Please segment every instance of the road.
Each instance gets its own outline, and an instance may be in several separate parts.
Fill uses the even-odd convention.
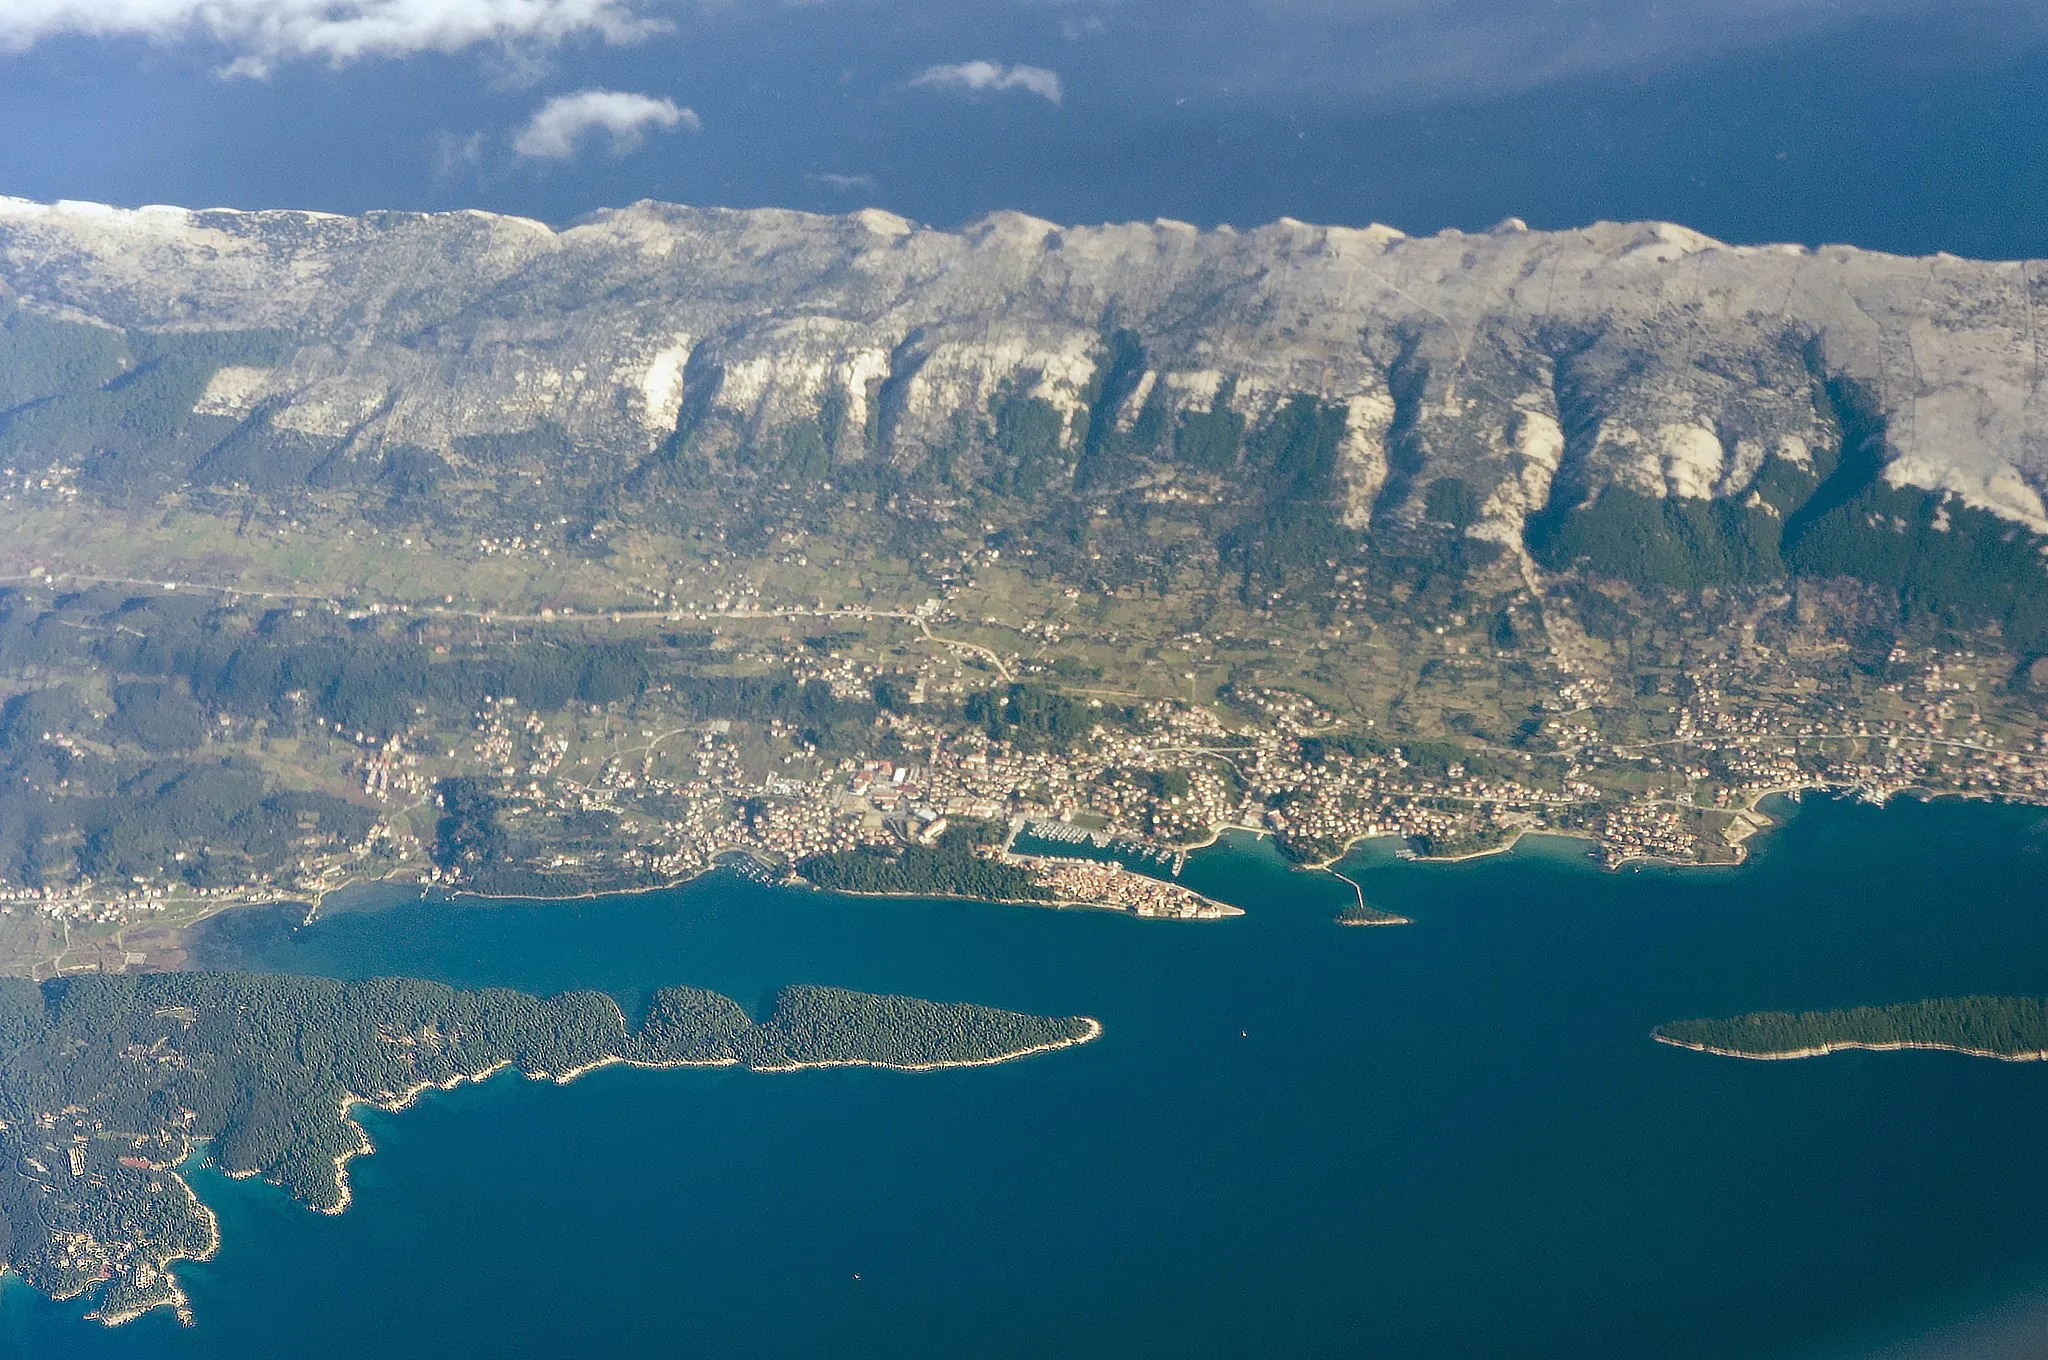
[[[492,624],[547,624],[600,621],[664,622],[814,618],[900,621],[916,624],[924,640],[934,645],[983,656],[1006,684],[1016,679],[1001,656],[986,646],[934,634],[925,615],[916,611],[878,610],[849,606],[830,609],[789,607],[771,609],[685,610],[669,608],[595,610],[585,613],[547,608],[535,613],[514,613],[492,610],[463,610],[444,605],[388,604],[389,609]],[[274,600],[322,605],[340,611],[346,604],[340,597],[296,592],[246,590],[207,583],[68,573],[0,576],[0,585],[54,584],[62,582],[143,587],[168,591],[199,590],[234,599]]]

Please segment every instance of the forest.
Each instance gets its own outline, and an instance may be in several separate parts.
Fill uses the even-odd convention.
[[[1554,572],[1581,568],[1643,587],[1693,591],[1713,587],[1768,585],[1791,577],[1856,579],[1891,595],[1903,628],[1997,628],[2008,648],[2025,656],[2048,650],[2048,537],[1943,493],[1886,482],[1886,426],[1874,395],[1851,381],[1816,381],[1817,405],[1840,439],[1834,447],[1815,450],[1811,468],[1767,456],[1748,485],[1716,500],[1649,496],[1612,486],[1590,499],[1561,474],[1548,508],[1530,518],[1526,540],[1534,558]]]
[[[991,739],[1013,743],[1022,749],[1064,751],[1096,726],[1100,715],[1072,697],[1046,685],[1015,682],[1003,690],[985,690],[969,696],[962,711],[966,721],[981,726]]]
[[[434,790],[441,814],[436,820],[431,852],[435,865],[459,879],[466,891],[497,897],[561,897],[596,891],[618,891],[653,886],[662,881],[653,871],[616,862],[621,818],[607,809],[556,810],[525,808],[516,821],[500,816],[505,808],[492,780],[459,775],[438,780]],[[577,860],[575,867],[553,870],[541,866],[562,858]]]
[[[170,875],[198,888],[240,883],[273,872],[308,847],[356,846],[368,836],[377,819],[373,811],[327,793],[274,787],[259,768],[240,756],[158,755],[145,743],[140,754],[108,756],[75,739],[96,734],[98,725],[70,689],[60,686],[16,695],[0,708],[0,881],[28,885],[80,875],[119,882]],[[124,735],[116,714],[107,735]]]
[[[1052,894],[1035,882],[1027,869],[978,856],[969,848],[956,843],[932,847],[908,844],[892,849],[869,847],[810,856],[796,863],[796,873],[819,888],[833,891],[911,896],[952,896],[994,901],[1050,901]]]
[[[583,990],[544,998],[504,989],[463,990],[418,979],[335,980],[272,974],[194,973],[79,976],[42,983],[0,977],[0,1260],[41,1292],[67,1298],[107,1281],[100,1313],[113,1320],[159,1304],[183,1303],[165,1265],[206,1250],[212,1227],[175,1170],[197,1142],[222,1171],[261,1175],[312,1207],[335,1213],[347,1205],[345,1163],[366,1141],[344,1108],[353,1099],[396,1107],[418,1091],[512,1067],[529,1076],[562,1079],[595,1064],[734,1064],[768,1072],[822,1063],[915,1067],[986,1063],[1093,1037],[1092,1022],[816,987],[788,987],[760,1023],[727,996],[683,986],[659,989],[635,1025],[608,994]]]

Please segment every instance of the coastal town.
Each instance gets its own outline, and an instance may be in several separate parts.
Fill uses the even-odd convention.
[[[1172,919],[1224,914],[1177,882],[1187,851],[1230,833],[1261,835],[1303,865],[1333,864],[1361,843],[1383,841],[1403,858],[1455,858],[1505,849],[1526,833],[1583,837],[1604,865],[1733,863],[1770,819],[1768,797],[1818,789],[1880,803],[1903,792],[2048,802],[2048,751],[2037,710],[2048,667],[2020,668],[1993,647],[1889,640],[1881,654],[1857,649],[1819,624],[1766,648],[1749,633],[1677,628],[1621,657],[1563,629],[1545,647],[1488,648],[1479,626],[1426,632],[1393,701],[1367,706],[1306,674],[1255,681],[1256,666],[1222,657],[1269,650],[1254,640],[1186,628],[1146,651],[1178,653],[1205,675],[1177,696],[1123,686],[1097,657],[1129,640],[1075,618],[1018,624],[961,612],[966,562],[934,566],[940,594],[911,609],[788,606],[736,582],[706,601],[670,596],[643,617],[605,610],[513,624],[632,640],[653,625],[692,629],[686,661],[650,664],[618,697],[544,705],[511,693],[481,695],[458,718],[418,705],[409,721],[379,730],[310,712],[291,727],[225,712],[206,729],[205,746],[324,773],[337,812],[301,824],[291,853],[222,873],[219,845],[165,841],[158,871],[0,882],[0,934],[44,971],[158,966],[185,924],[239,903],[321,898],[351,883],[384,879],[442,891],[555,897],[676,883],[728,864],[773,881],[801,882],[805,862],[832,855],[896,856],[915,846],[1024,870],[1049,899]],[[433,609],[335,610],[343,622],[444,654],[462,639]],[[43,749],[77,761],[112,755],[110,735],[81,727],[33,733]],[[782,697],[706,714],[706,671]],[[451,789],[484,810],[472,841],[451,840]],[[1426,692],[1447,720],[1426,736],[1409,715]]]

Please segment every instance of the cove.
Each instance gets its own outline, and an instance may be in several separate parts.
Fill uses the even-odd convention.
[[[673,891],[560,904],[375,901],[299,928],[288,910],[223,916],[197,945],[197,963],[350,977],[397,973],[544,992],[600,986],[630,1006],[659,984],[706,986],[760,1009],[782,984],[812,983],[1102,1019],[1098,1042],[996,1068],[934,1072],[598,1071],[566,1088],[502,1078],[364,1119],[377,1152],[352,1164],[355,1205],[337,1219],[311,1214],[271,1187],[198,1173],[196,1185],[221,1214],[221,1254],[181,1269],[198,1322],[186,1330],[162,1312],[110,1333],[10,1282],[0,1289],[0,1354],[29,1357],[689,1354],[708,1356],[1829,1356],[1867,1353],[2048,1284],[2047,1070],[1931,1053],[1852,1053],[1813,1063],[1728,1062],[1650,1042],[1651,1027],[1676,1018],[1991,993],[2048,995],[2048,816],[2035,809],[1902,801],[1883,809],[1812,798],[1738,870],[1596,870],[1573,841],[1527,841],[1516,853],[1452,865],[1407,864],[1368,846],[1341,867],[1408,927],[1350,931],[1332,924],[1351,887],[1286,865],[1262,842],[1235,837],[1190,858],[1182,881],[1249,914],[1224,921],[1163,923],[1095,912],[827,896],[717,875]]]

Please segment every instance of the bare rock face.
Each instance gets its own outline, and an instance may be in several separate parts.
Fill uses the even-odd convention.
[[[1899,258],[1850,248],[1731,247],[1668,223],[1611,224],[1546,234],[1509,223],[1483,235],[1312,226],[1286,219],[1245,233],[1165,221],[1073,229],[1006,212],[947,233],[872,210],[843,217],[634,204],[557,231],[530,220],[473,213],[342,216],[0,201],[0,287],[32,312],[142,331],[284,331],[290,341],[275,364],[229,364],[211,375],[196,409],[307,436],[404,442],[459,461],[461,440],[551,426],[629,466],[686,424],[759,440],[829,413],[893,460],[908,465],[1010,396],[1042,398],[1077,449],[1090,411],[1128,431],[1151,407],[1170,431],[1181,414],[1234,411],[1254,427],[1304,395],[1341,414],[1331,492],[1344,525],[1390,536],[1442,514],[1429,489],[1454,482],[1469,499],[1464,532],[1515,547],[1529,515],[1618,487],[1652,498],[1736,498],[1772,457],[1801,468],[1842,437],[1828,392],[1853,386],[1883,420],[1886,481],[1935,491],[2048,531],[2048,423],[2033,315],[2045,284],[2031,263]],[[1143,371],[1109,374],[1116,331],[1137,337]]]

